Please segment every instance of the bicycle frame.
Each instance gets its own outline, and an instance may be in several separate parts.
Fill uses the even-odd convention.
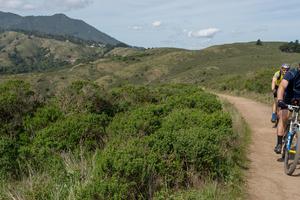
[[[291,143],[292,139],[297,131],[300,130],[300,124],[298,119],[299,117],[299,111],[300,107],[298,106],[288,105],[288,108],[291,112],[292,110],[292,116],[291,118],[289,130],[287,134],[287,141],[286,150],[291,153],[297,153],[293,150],[291,150]]]

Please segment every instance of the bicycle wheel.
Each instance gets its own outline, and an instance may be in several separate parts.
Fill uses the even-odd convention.
[[[291,137],[290,142],[290,150],[287,149],[287,142],[288,138],[286,138],[285,145],[284,165],[285,173],[288,175],[292,175],[296,168],[300,157],[300,132],[298,131]]]

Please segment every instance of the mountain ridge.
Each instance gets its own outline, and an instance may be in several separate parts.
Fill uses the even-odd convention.
[[[0,28],[6,30],[14,30],[35,31],[47,34],[58,35],[62,36],[67,35],[79,38],[85,40],[98,42],[102,44],[115,46],[122,43],[114,38],[98,30],[94,27],[88,24],[84,21],[80,19],[73,19],[62,13],[58,13],[50,16],[23,16],[16,14],[8,12],[4,12],[0,11]]]

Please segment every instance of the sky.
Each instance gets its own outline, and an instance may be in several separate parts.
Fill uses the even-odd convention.
[[[0,10],[6,12],[12,12],[23,16],[34,15],[52,15],[56,13],[63,13],[72,18],[81,19],[103,32],[129,45],[147,47],[173,47],[191,49],[201,49],[209,46],[227,43],[244,42],[255,41],[260,38],[263,41],[292,41],[299,39],[300,15],[300,0],[189,0],[50,0],[0,0]]]

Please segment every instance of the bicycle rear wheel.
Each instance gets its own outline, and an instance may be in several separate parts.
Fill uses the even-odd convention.
[[[285,173],[288,175],[292,175],[296,168],[300,157],[300,133],[298,130],[292,137],[290,141],[291,142],[290,149],[289,151],[287,148],[287,142],[288,138],[286,138],[285,145],[284,165]]]
[[[283,149],[282,154],[282,161],[284,161],[285,155],[287,137],[290,127],[290,118],[287,123],[287,125],[285,129],[285,134],[283,138],[283,148],[282,151]]]

